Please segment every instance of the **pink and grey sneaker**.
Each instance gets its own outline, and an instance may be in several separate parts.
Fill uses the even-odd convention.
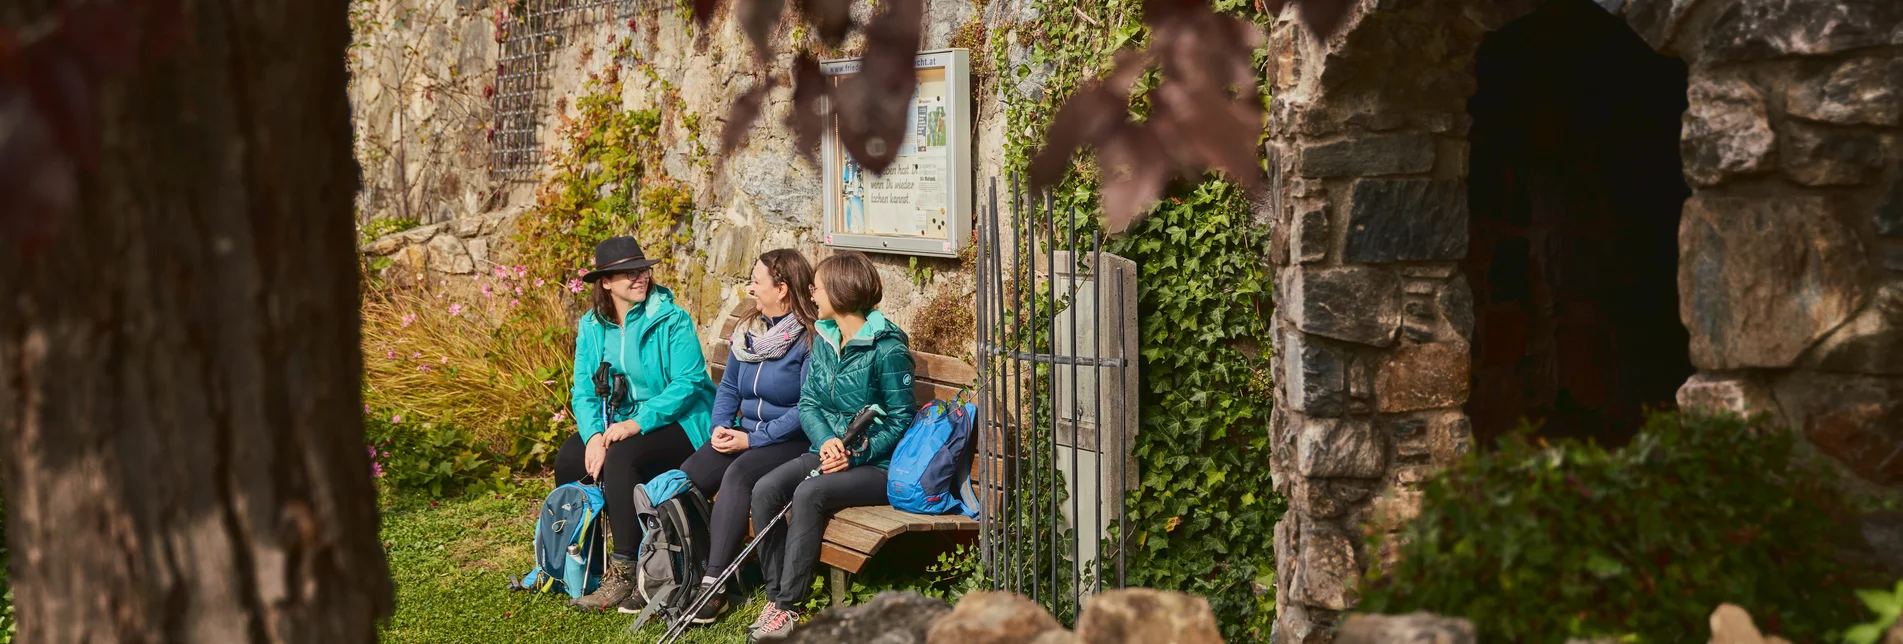
[[[751,633],[761,628],[772,616],[778,610],[775,602],[770,600],[765,603],[760,613],[756,618],[748,627],[748,632]]]
[[[789,610],[781,610],[776,607],[771,607],[765,620],[757,627],[750,631],[748,641],[752,643],[771,641],[786,637],[799,623],[799,617],[796,612]]]

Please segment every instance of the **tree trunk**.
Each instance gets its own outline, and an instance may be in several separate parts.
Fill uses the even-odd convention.
[[[155,13],[173,12],[169,46],[137,49],[135,68],[91,86],[96,119],[80,125],[98,136],[96,163],[80,165],[76,206],[62,214],[39,213],[56,227],[42,246],[0,238],[0,465],[21,641],[338,642],[374,640],[376,622],[392,610],[392,588],[378,536],[378,510],[362,434],[358,291],[352,208],[357,181],[346,92],[347,2],[299,0],[139,0],[141,29]],[[4,32],[32,34],[56,18],[3,11]],[[16,124],[0,122],[0,143]]]

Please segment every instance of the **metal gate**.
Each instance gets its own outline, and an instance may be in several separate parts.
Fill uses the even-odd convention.
[[[1002,213],[996,178],[977,228],[977,331],[979,376],[979,443],[974,475],[981,487],[980,541],[983,570],[990,587],[1033,598],[1066,625],[1074,622],[1084,598],[1107,587],[1123,587],[1125,579],[1124,497],[1138,483],[1131,451],[1137,426],[1137,391],[1134,262],[1105,252],[1099,227],[1079,220],[1075,209],[1060,213],[1046,193],[1042,199],[1021,193],[1015,180]]]

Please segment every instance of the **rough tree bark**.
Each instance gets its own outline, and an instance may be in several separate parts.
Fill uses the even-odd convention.
[[[362,432],[358,317],[352,198],[358,185],[346,94],[347,2],[296,0],[153,0],[136,3],[180,16],[172,46],[96,87],[98,164],[80,172],[77,207],[59,216],[53,236],[32,253],[15,239],[0,244],[0,482],[6,490],[12,574],[23,642],[337,642],[374,640],[376,620],[390,614],[392,595]],[[8,32],[32,33],[24,16],[0,11]]]

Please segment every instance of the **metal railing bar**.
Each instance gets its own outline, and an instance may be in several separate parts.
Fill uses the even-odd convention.
[[[1104,425],[1102,414],[1103,382],[1103,368],[1093,365],[1093,426],[1094,452],[1097,458],[1097,479],[1094,512],[1098,526],[1103,524],[1103,472],[1105,460],[1102,447],[1102,432]],[[1102,245],[1101,226],[1092,233],[1092,259],[1090,267],[1093,296],[1092,300],[1093,312],[1092,354],[1093,362],[1101,362],[1102,344],[1101,328],[1102,306],[1102,278],[1101,273]],[[1093,540],[1093,593],[1102,591],[1102,534]]]
[[[1040,364],[1069,365],[1115,368],[1124,366],[1122,359],[1085,358],[1077,356],[1013,351],[999,347],[987,347],[982,349],[987,355],[996,356],[1003,356],[1015,360]]]

